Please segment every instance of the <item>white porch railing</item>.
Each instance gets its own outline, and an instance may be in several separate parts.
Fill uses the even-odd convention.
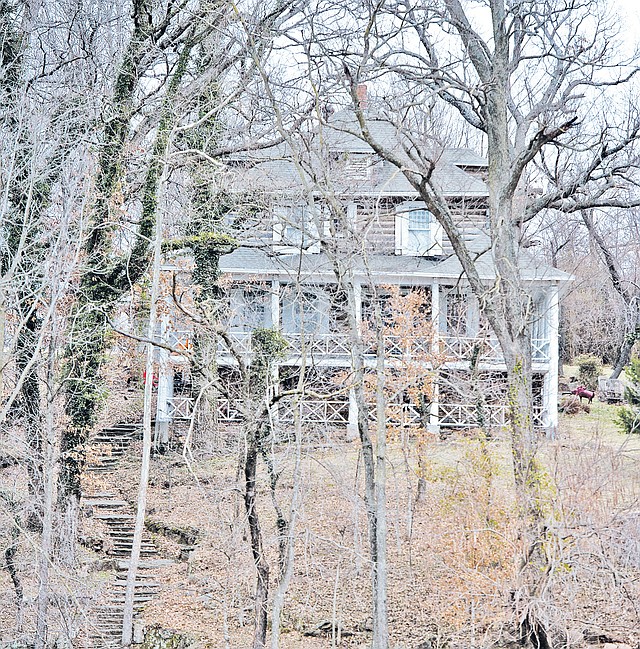
[[[343,400],[305,400],[300,404],[302,421],[306,424],[334,426],[342,426],[348,424],[348,402]],[[470,404],[439,403],[437,423],[444,428],[478,428],[478,413],[476,407]],[[403,427],[422,427],[430,414],[422,413],[412,404],[388,404],[386,414],[387,425]],[[491,428],[495,428],[507,425],[509,420],[509,407],[504,404],[487,404],[482,411],[486,419],[485,425]],[[242,421],[242,414],[229,399],[219,398],[217,402],[217,414],[219,423],[238,423]],[[185,397],[177,397],[169,401],[171,417],[187,419],[191,417],[194,399]],[[292,424],[294,419],[291,403],[282,403],[278,409],[279,421],[283,424]],[[534,427],[544,427],[543,419],[544,413],[540,407],[535,407],[534,412]],[[375,422],[375,408],[370,409],[370,419]]]
[[[168,415],[170,419],[190,419],[193,409],[193,405],[194,399],[189,397],[174,397],[167,400],[168,408]]]
[[[174,397],[167,400],[170,419],[190,419],[193,413],[193,408],[195,399],[190,397]],[[216,404],[218,420],[224,423],[233,423],[242,421],[242,416],[239,410],[233,406],[233,402],[227,399],[218,398]]]
[[[441,426],[448,427],[477,427],[480,414],[476,406],[468,404],[452,404],[439,404],[439,422]],[[482,415],[485,419],[485,425],[489,427],[499,427],[508,424],[509,420],[509,406],[505,404],[488,404],[483,407]],[[544,426],[542,409],[538,407],[534,407],[534,426],[539,427]]]
[[[452,360],[465,360],[467,361],[471,359],[478,345],[480,345],[480,360],[499,362],[503,360],[503,356],[497,338],[487,337],[443,336],[441,339],[445,356],[452,358]],[[550,340],[542,339],[532,339],[532,358],[534,362],[548,362],[550,358],[549,352]]]
[[[344,425],[348,422],[348,417],[349,405],[347,401],[333,400],[303,400],[300,404],[300,415],[303,422],[309,424],[323,424],[331,426]],[[280,422],[287,424],[293,423],[294,419],[294,414],[291,403],[284,403],[280,406],[279,413]]]
[[[432,351],[434,343],[440,346],[440,350],[450,362],[466,362],[471,359],[478,345],[480,345],[480,360],[492,362],[503,362],[502,353],[497,339],[492,337],[484,337],[448,336],[444,335],[434,340],[423,338],[407,340],[397,336],[385,336],[385,344],[388,357],[415,356],[426,356]],[[304,354],[311,358],[346,358],[350,356],[352,344],[350,335],[336,332],[303,334],[282,332],[289,345],[287,352],[290,357],[300,357]],[[251,332],[233,332],[227,334],[237,354],[244,356],[251,354]],[[545,363],[550,360],[550,342],[546,339],[533,339],[532,344],[532,357],[534,362]],[[189,351],[192,347],[192,331],[175,331],[168,334],[169,343],[177,349]],[[220,357],[229,357],[233,355],[224,341],[219,340],[217,348]],[[375,345],[368,344],[366,350],[367,355],[375,355]]]

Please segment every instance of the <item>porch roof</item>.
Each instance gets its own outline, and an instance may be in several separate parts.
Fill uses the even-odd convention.
[[[258,248],[242,247],[220,259],[221,272],[245,278],[280,279],[297,277],[302,282],[324,281],[334,282],[334,273],[330,258],[325,253],[282,254],[268,253]],[[368,254],[366,263],[361,255],[351,255],[355,276],[365,282],[371,275],[376,283],[417,284],[429,284],[431,280],[456,282],[464,277],[461,266],[455,255],[444,258]],[[571,275],[543,263],[524,252],[519,261],[523,280],[538,283],[566,283],[572,279]],[[490,250],[479,255],[475,264],[482,279],[491,280],[496,277]]]

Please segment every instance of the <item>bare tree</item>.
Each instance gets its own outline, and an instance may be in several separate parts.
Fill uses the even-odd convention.
[[[632,350],[640,334],[640,287],[632,279],[627,279],[619,256],[612,245],[608,244],[594,217],[593,210],[586,209],[581,211],[582,220],[604,263],[612,286],[624,305],[624,312],[622,317],[623,329],[620,336],[621,341],[619,346],[618,355],[611,372],[610,378],[614,379],[619,377],[624,368],[629,362]],[[631,240],[636,239],[637,233],[637,222],[631,232]],[[625,264],[629,266],[628,257]],[[633,255],[634,250],[628,251]],[[630,214],[635,215],[635,210]],[[617,222],[622,220],[617,218]]]
[[[518,560],[518,581],[514,589],[514,606],[522,639],[543,648],[553,644],[545,601],[551,572],[543,548],[546,529],[540,498],[542,476],[536,457],[531,380],[531,297],[518,265],[526,227],[546,208],[570,212],[601,206],[626,206],[638,204],[638,197],[620,189],[621,183],[631,181],[637,165],[635,147],[640,129],[640,120],[632,106],[619,115],[608,112],[607,97],[620,96],[620,88],[635,78],[633,62],[615,58],[609,47],[613,27],[596,2],[558,6],[553,2],[515,3],[492,0],[483,9],[458,0],[416,6],[403,0],[369,4],[360,9],[342,10],[341,18],[330,21],[309,15],[310,33],[305,42],[310,57],[313,81],[318,89],[343,76],[357,123],[348,130],[366,142],[382,158],[392,163],[407,179],[442,226],[485,315],[498,338],[508,371],[510,423],[516,485],[521,508],[522,550]],[[434,169],[443,146],[439,133],[431,131],[432,106],[440,104],[486,144],[488,163],[488,250],[495,268],[495,282],[482,281],[475,257],[446,201]],[[380,78],[380,101],[368,110],[359,100],[358,85]],[[397,147],[378,140],[371,126],[372,121],[386,121],[397,133]],[[548,188],[533,196],[528,188],[543,176]],[[325,4],[326,11],[338,11],[332,3]],[[359,38],[349,25],[360,25]],[[594,119],[594,102],[601,108]]]

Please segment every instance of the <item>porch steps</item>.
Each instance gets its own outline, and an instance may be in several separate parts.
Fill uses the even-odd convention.
[[[94,607],[91,628],[88,635],[86,649],[108,649],[120,647],[122,629],[127,578],[133,542],[135,522],[134,510],[116,489],[83,494],[82,507],[94,518],[105,524],[110,542],[107,554],[115,559],[115,571],[101,602]],[[99,431],[92,439],[95,456],[85,469],[92,473],[107,474],[115,472],[122,457],[132,442],[140,437],[140,426],[136,424],[120,424]],[[171,560],[158,558],[158,551],[150,534],[144,529],[134,591],[134,620],[143,609],[159,592],[162,586],[155,574],[158,569],[175,563]]]

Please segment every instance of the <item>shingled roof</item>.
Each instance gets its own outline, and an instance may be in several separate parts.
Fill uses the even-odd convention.
[[[241,275],[248,279],[254,278],[269,279],[298,277],[301,282],[333,281],[334,277],[332,262],[326,254],[274,254],[258,248],[240,248],[232,253],[224,256],[220,260],[221,273],[231,273],[236,277]],[[445,284],[457,283],[464,275],[459,260],[453,255],[443,259],[423,257],[371,254],[365,260],[360,257],[354,258],[355,265],[354,272],[365,280],[371,279],[380,282],[394,282],[407,285],[427,283],[433,278]],[[542,262],[523,252],[519,261],[522,279],[527,283],[556,282],[563,283],[571,280],[572,276]],[[476,267],[482,279],[491,280],[496,277],[487,238],[485,240],[486,247],[476,260]]]
[[[251,189],[276,194],[305,194],[307,187],[329,182],[336,194],[355,196],[396,196],[417,197],[418,193],[395,165],[379,159],[369,145],[358,134],[360,129],[353,113],[342,111],[330,118],[327,124],[304,136],[285,144],[235,156],[231,159],[228,180],[229,187],[241,191]],[[483,197],[489,195],[485,183],[477,176],[467,172],[466,168],[483,169],[487,161],[469,148],[433,148],[432,158],[435,163],[433,178],[435,184],[445,196]],[[388,121],[372,117],[367,124],[373,138],[383,146],[404,158],[410,167],[411,161],[403,149],[403,137],[399,130]],[[353,172],[353,163],[360,163],[360,174]]]

